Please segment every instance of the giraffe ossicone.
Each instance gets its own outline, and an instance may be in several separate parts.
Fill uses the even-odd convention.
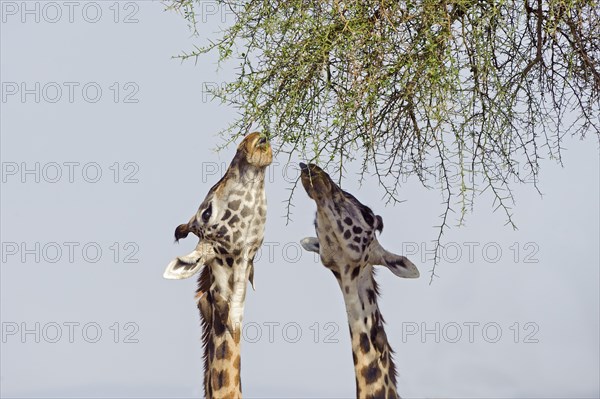
[[[392,357],[393,351],[389,344],[384,328],[384,321],[377,304],[378,286],[374,279],[373,265],[381,265],[387,267],[397,276],[405,278],[416,278],[420,276],[417,267],[405,257],[385,250],[377,240],[376,232],[382,233],[383,227],[383,219],[349,193],[343,190],[317,165],[300,163],[301,181],[309,197],[315,201],[317,208],[315,223],[316,237],[308,237],[301,240],[301,245],[305,250],[318,253],[324,266],[333,272],[344,297],[350,331],[356,380],[356,390],[357,398],[386,398],[390,399],[399,397],[396,386],[396,370]]]
[[[244,310],[247,280],[253,285],[254,267],[254,258],[263,241],[266,218],[266,197],[264,189],[265,168],[272,162],[272,149],[266,137],[258,133],[250,133],[239,145],[235,155],[223,177],[213,186],[189,222],[178,226],[175,231],[176,242],[192,233],[200,239],[192,253],[176,258],[169,263],[163,275],[166,279],[185,279],[199,273],[196,301],[202,320],[204,359],[204,389],[206,398],[241,398],[241,385],[240,370],[241,366],[240,339]]]

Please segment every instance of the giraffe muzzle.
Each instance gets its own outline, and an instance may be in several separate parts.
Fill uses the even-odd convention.
[[[312,193],[318,194],[322,194],[331,190],[333,186],[329,175],[318,166],[312,163],[307,165],[301,162],[299,164],[301,172],[301,178],[304,188],[313,200]]]

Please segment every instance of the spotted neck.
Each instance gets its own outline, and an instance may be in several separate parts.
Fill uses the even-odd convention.
[[[215,291],[215,280],[211,267],[204,267],[199,279],[199,285],[196,297],[201,316],[203,333],[202,337],[204,353],[204,389],[206,398],[241,398],[241,386],[240,369],[241,365],[239,329],[233,329],[228,319],[228,306],[221,295]]]
[[[361,267],[348,265],[342,271],[338,280],[343,293],[348,319],[350,331],[356,380],[356,390],[357,398],[399,398],[396,388],[396,372],[392,357],[393,352],[388,342],[383,325],[384,321],[377,304],[378,288],[374,279],[372,264]]]
[[[226,212],[220,221],[227,229],[220,241],[212,244],[216,256],[204,269],[200,277],[197,298],[203,322],[203,332],[205,371],[204,385],[206,398],[242,398],[240,369],[241,365],[241,354],[240,339],[243,320],[247,282],[252,281],[254,272],[253,259],[262,242],[266,215],[266,198],[264,190],[264,168],[254,168],[234,160],[222,181],[221,194],[226,200]]]

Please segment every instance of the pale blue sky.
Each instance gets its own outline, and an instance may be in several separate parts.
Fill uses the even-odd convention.
[[[1,213],[2,226],[1,309],[2,330],[0,383],[2,397],[197,397],[202,393],[200,330],[193,299],[195,281],[165,281],[161,275],[171,258],[188,253],[196,244],[192,237],[173,245],[173,228],[188,220],[220,174],[213,172],[232,158],[234,147],[216,153],[212,150],[222,142],[216,133],[234,119],[234,111],[218,104],[203,101],[202,84],[220,84],[230,76],[227,70],[217,71],[214,56],[183,64],[170,58],[194,43],[183,19],[156,2],[115,2],[78,3],[70,23],[67,8],[59,2],[62,18],[38,2],[40,22],[35,21],[35,1],[27,2],[34,14],[21,13],[21,2],[2,1],[1,50],[2,107],[0,120],[3,175]],[[599,172],[598,141],[591,132],[586,140],[565,138],[564,169],[551,160],[543,161],[540,182],[543,198],[529,185],[514,187],[517,200],[514,215],[519,231],[505,227],[502,213],[493,213],[489,193],[479,197],[465,227],[450,229],[444,237],[449,245],[434,284],[428,286],[432,243],[442,210],[440,193],[410,180],[402,185],[400,206],[384,206],[374,180],[359,186],[351,166],[343,187],[384,217],[385,229],[379,240],[389,251],[404,252],[421,269],[421,279],[401,281],[385,269],[376,275],[381,287],[380,307],[387,322],[387,334],[396,353],[400,393],[405,397],[599,397]],[[256,292],[248,292],[242,374],[245,397],[353,397],[355,385],[343,300],[335,279],[310,253],[298,253],[300,238],[315,234],[312,223],[315,207],[300,187],[295,196],[293,222],[287,226],[283,217],[293,169],[285,171],[283,156],[270,171],[267,191],[269,206],[265,241],[273,251],[264,250],[255,267]],[[205,31],[213,32],[221,21],[233,17],[206,9]],[[21,99],[23,81],[30,90],[39,82],[40,103],[35,102],[35,91]],[[40,183],[34,173],[22,175],[22,167],[33,169],[39,163]],[[22,327],[34,330],[37,322],[41,331],[22,335]],[[33,251],[22,259],[21,243]],[[103,12],[97,23],[93,21],[97,7]],[[422,335],[423,329],[435,330],[438,322],[439,332]],[[274,327],[273,343],[269,339],[269,325]],[[103,94],[93,103],[98,86]],[[69,343],[69,324],[75,330]],[[61,87],[63,97],[54,102]]]

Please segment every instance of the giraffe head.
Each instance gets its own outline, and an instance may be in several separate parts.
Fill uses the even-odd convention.
[[[306,250],[319,253],[324,265],[335,273],[343,273],[342,267],[348,264],[364,266],[373,265],[381,265],[390,269],[395,275],[405,278],[419,278],[419,272],[415,265],[405,257],[390,252],[384,249],[377,240],[376,232],[382,233],[383,227],[383,220],[381,216],[375,215],[371,209],[360,202],[353,196],[339,187],[328,174],[315,164],[307,165],[300,163],[302,183],[309,197],[317,203],[317,214],[315,222],[317,237],[309,237],[302,240],[301,244]]]
[[[190,277],[196,273],[206,264],[221,254],[240,251],[242,246],[248,246],[248,234],[256,234],[256,241],[263,241],[260,232],[247,231],[252,225],[249,219],[255,218],[257,209],[260,219],[266,219],[266,210],[264,204],[256,204],[261,200],[257,197],[264,185],[264,170],[272,161],[272,150],[266,136],[256,132],[250,134],[239,144],[235,155],[225,175],[210,190],[196,212],[187,223],[179,225],[175,231],[176,242],[192,233],[200,239],[195,250],[189,254],[175,259],[167,266],[164,277],[168,279],[181,279]]]

